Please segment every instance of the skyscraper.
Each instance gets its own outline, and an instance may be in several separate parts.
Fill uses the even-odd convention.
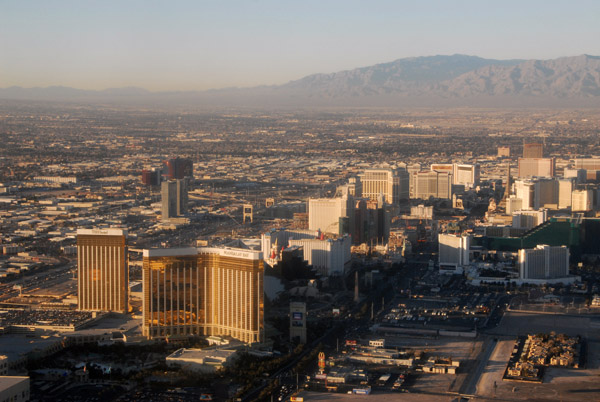
[[[178,158],[174,158],[163,161],[165,169],[165,175],[167,180],[182,179],[193,176],[193,162],[188,159]]]
[[[262,253],[244,249],[222,248],[198,248],[198,267],[205,272],[205,285],[206,299],[205,310],[208,317],[207,324],[207,330],[210,335],[226,335],[248,343],[261,342],[264,337],[264,293],[263,276],[264,270]]]
[[[120,229],[78,229],[77,233],[78,265],[78,309],[85,311],[111,311],[124,313],[128,311],[128,275],[126,241],[127,231]]]
[[[393,204],[398,204],[401,200],[405,200],[409,199],[410,189],[410,184],[409,173],[403,167],[398,169],[371,169],[367,170],[359,177],[362,185],[362,196],[370,199],[376,201],[382,193],[385,197],[386,202]]]
[[[184,215],[187,211],[188,196],[187,183],[185,179],[173,180],[162,182],[161,189],[162,215],[162,220],[167,220],[175,217]]]
[[[143,251],[143,287],[144,291],[143,310],[143,334],[149,338],[160,338],[195,335],[223,335],[232,337],[248,343],[260,342],[263,338],[264,327],[263,264],[262,253],[243,249],[225,248],[184,248],[180,249],[152,249]]]
[[[152,249],[143,251],[143,266],[142,270],[143,290],[143,335],[151,338],[175,336],[203,335],[207,322],[205,311],[206,302],[205,281],[205,274],[203,270],[198,269],[198,252],[196,248],[176,248],[174,249]]]
[[[523,146],[523,158],[543,158],[543,144],[541,143],[524,143]]]

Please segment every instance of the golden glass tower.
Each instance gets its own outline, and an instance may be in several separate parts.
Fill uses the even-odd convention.
[[[198,268],[197,248],[179,248],[169,249],[143,250],[143,335],[150,338],[157,338],[171,336],[203,335],[206,323],[204,311],[205,300],[204,289],[205,274]]]
[[[144,291],[143,310],[143,334],[149,338],[165,338],[171,336],[210,335],[230,336],[247,343],[262,342],[264,329],[263,263],[262,253],[250,250],[227,248],[181,248],[179,249],[159,249],[143,250],[143,287]]]
[[[128,276],[126,238],[127,232],[121,229],[78,229],[77,233],[78,285],[78,309],[84,311],[108,311],[124,313],[128,311]]]

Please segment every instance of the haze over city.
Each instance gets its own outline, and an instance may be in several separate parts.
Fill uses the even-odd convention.
[[[600,29],[600,3],[593,1],[424,2],[112,1],[3,2],[0,6],[0,239],[0,401],[72,402],[313,401],[581,401],[600,400]]]
[[[269,1],[177,1],[173,2],[119,1],[83,2],[62,0],[53,2],[3,2],[0,18],[0,87],[18,86],[27,87],[65,86],[82,89],[100,89],[135,86],[154,91],[191,90],[282,84],[314,73],[329,73],[387,62],[406,57],[464,54],[493,59],[548,59],[585,54],[600,55],[600,28],[597,23],[600,7],[597,1],[507,1],[499,3],[472,1],[445,2],[361,1],[293,2]]]

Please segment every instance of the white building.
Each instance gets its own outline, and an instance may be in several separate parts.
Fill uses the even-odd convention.
[[[551,279],[567,277],[569,273],[569,249],[565,246],[559,246],[555,247],[546,245],[539,245],[532,249],[520,249],[518,253],[519,259],[519,275],[520,279]]]
[[[282,247],[288,247],[290,239],[314,239],[318,238],[318,231],[314,230],[299,230],[273,229],[268,232],[261,235],[261,250],[265,259],[270,259],[273,252],[278,253]]]
[[[515,197],[517,196],[511,196],[507,199],[506,208],[506,212],[507,214],[511,214],[515,212],[515,211],[519,211],[523,209],[523,200],[520,198]]]
[[[548,210],[546,209],[540,209],[538,210],[525,210],[517,211],[513,212],[512,216],[512,227],[517,228],[526,229],[530,229],[541,224],[547,220]]]
[[[445,172],[453,174],[452,184],[457,185],[463,185],[467,188],[473,188],[479,183],[480,173],[480,164],[460,164],[454,163],[452,164],[432,164],[430,168],[431,171]]]
[[[593,194],[591,190],[584,189],[586,190],[576,190],[572,192],[572,206],[571,208],[573,212],[584,212],[592,210]]]
[[[472,236],[467,235],[438,234],[439,250],[439,267],[440,273],[462,273],[463,267],[469,265],[470,262],[469,253]]]
[[[351,238],[348,236],[344,236],[337,239],[327,239],[323,240],[317,239],[292,239],[288,241],[291,246],[299,246],[303,247],[304,259],[315,268],[324,276],[337,275],[342,275],[346,265],[350,263],[351,259]]]
[[[354,208],[353,201],[353,197],[349,196],[343,196],[343,197],[328,199],[309,199],[308,205],[309,225],[309,230],[321,230],[322,232],[340,234],[340,218],[349,217],[353,212]]]
[[[572,192],[574,188],[574,179],[562,179],[558,181],[558,208],[563,209],[570,208],[572,204]]]
[[[517,180],[514,184],[516,198],[522,200],[521,209],[526,210],[534,208],[535,194],[535,182],[527,180]]]
[[[411,207],[411,211],[410,216],[412,217],[425,219],[429,219],[429,220],[433,219],[433,206],[426,206],[422,204],[419,205]]]

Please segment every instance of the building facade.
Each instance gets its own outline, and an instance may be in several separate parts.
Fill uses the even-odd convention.
[[[554,158],[518,158],[518,176],[522,178],[539,177],[554,177],[555,171],[555,162]]]
[[[78,229],[77,234],[78,289],[78,309],[84,311],[110,311],[124,313],[128,311],[128,266],[126,242],[127,231],[120,229]]]
[[[144,250],[143,274],[144,288],[144,305],[143,334],[149,338],[165,338],[171,336],[205,335],[230,336],[246,343],[261,342],[264,338],[264,327],[263,262],[262,253],[245,249],[204,247],[199,249],[193,248],[157,250]]]
[[[164,220],[184,215],[187,211],[188,197],[187,181],[184,179],[178,179],[176,180],[164,181],[161,185],[161,196],[162,218]]]
[[[410,195],[410,181],[409,174],[406,169],[399,168],[397,169],[372,169],[366,170],[360,176],[360,180],[362,187],[362,197],[368,198],[376,202],[382,193],[385,197],[386,203],[397,204],[402,200],[408,200]]]
[[[520,249],[518,253],[519,259],[519,273],[520,279],[549,279],[562,278],[568,276],[569,272],[569,249],[565,246],[560,246],[556,247],[545,245],[539,245],[532,249]]]

